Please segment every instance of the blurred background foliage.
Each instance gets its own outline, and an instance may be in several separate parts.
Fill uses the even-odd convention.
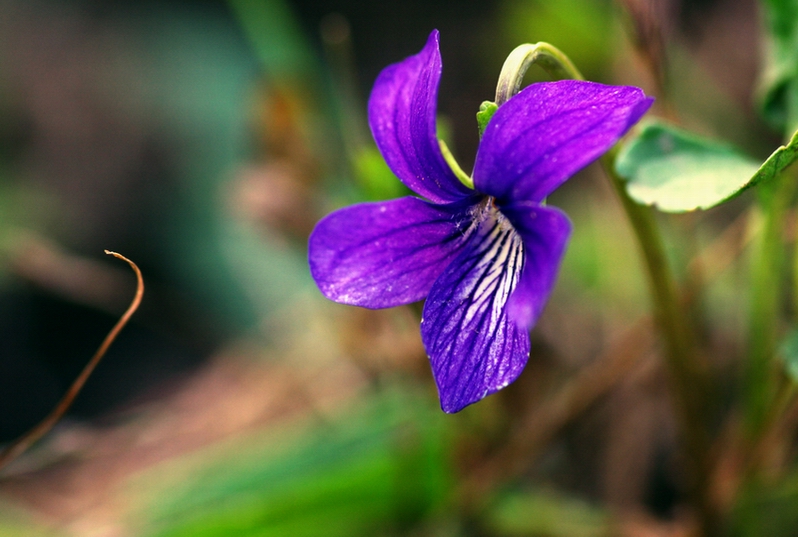
[[[139,263],[148,286],[144,304],[87,385],[66,420],[45,441],[0,474],[0,535],[217,536],[519,536],[688,535],[694,523],[685,503],[675,427],[634,242],[613,194],[597,168],[591,166],[550,197],[574,220],[575,231],[554,296],[534,333],[528,369],[514,385],[455,416],[442,414],[417,331],[418,306],[373,312],[326,303],[316,291],[305,265],[305,240],[317,219],[345,203],[403,195],[406,191],[387,169],[370,139],[364,110],[370,86],[381,69],[419,50],[433,27],[440,30],[444,72],[440,92],[440,131],[467,171],[478,143],[475,115],[481,101],[491,99],[503,59],[520,42],[549,41],[568,54],[590,80],[639,85],[658,98],[655,113],[763,159],[780,141],[759,119],[752,104],[760,63],[761,14],[755,0],[529,0],[452,1],[272,0],[188,1],[0,0],[0,442],[10,441],[43,417],[89,358],[134,291],[131,275],[101,252],[117,250]],[[747,245],[758,223],[746,214],[746,195],[720,208],[670,219],[667,237],[670,254],[686,281],[709,281],[706,295],[695,300],[724,387],[720,405],[733,398],[746,308]],[[795,536],[798,490],[794,470],[747,486],[737,495],[733,473],[717,475],[718,495],[728,507],[730,535]],[[784,467],[794,466],[795,428],[780,437]],[[526,79],[545,80],[536,70]]]

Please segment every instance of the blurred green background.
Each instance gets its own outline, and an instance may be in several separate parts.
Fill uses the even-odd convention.
[[[143,304],[54,433],[0,474],[0,535],[190,536],[516,536],[685,535],[691,529],[675,447],[677,440],[663,368],[657,359],[637,250],[611,190],[597,167],[588,167],[548,200],[570,214],[576,228],[554,296],[534,331],[531,360],[523,376],[506,390],[453,416],[442,414],[418,333],[418,305],[378,313],[326,303],[306,270],[305,241],[316,220],[336,208],[357,201],[395,197],[407,193],[381,160],[368,131],[364,110],[370,86],[382,68],[420,50],[432,28],[440,29],[444,70],[440,91],[440,132],[467,171],[479,144],[475,116],[481,101],[492,99],[502,60],[517,44],[547,40],[568,54],[589,80],[641,86],[659,99],[654,112],[762,158],[779,143],[752,111],[760,49],[758,5],[752,0],[529,0],[372,2],[363,0],[93,1],[0,0],[0,442],[11,441],[41,419],[62,395],[126,305],[135,285],[126,267],[102,255],[103,248],[119,251],[140,265],[148,287]],[[700,303],[720,371],[732,381],[743,319],[746,229],[746,196],[709,213],[674,217],[666,235],[673,259],[711,283]],[[776,485],[745,490],[730,531],[738,535],[795,536],[798,490],[789,474]],[[758,534],[765,507],[773,528]],[[527,81],[547,79],[534,69]]]

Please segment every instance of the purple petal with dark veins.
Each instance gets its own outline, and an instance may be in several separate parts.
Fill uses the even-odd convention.
[[[438,31],[433,31],[421,52],[383,70],[377,78],[368,103],[369,122],[374,139],[387,164],[400,180],[416,193],[432,201],[439,203],[452,202],[474,193],[459,181],[443,158],[436,134],[436,118],[437,96],[442,67],[438,43]]]
[[[328,298],[336,302],[370,308],[386,308],[417,301],[426,297],[434,281],[458,253],[472,229],[472,207],[477,198],[450,205],[436,205],[411,196],[386,202],[364,203],[341,209],[327,216],[319,222],[309,238],[309,262],[311,273],[322,293]]]
[[[536,323],[555,285],[559,268],[571,231],[571,223],[567,216],[558,209],[531,203],[519,203],[499,208],[520,236],[523,243],[525,262],[519,281],[507,304],[508,317],[522,329],[528,330]]]
[[[502,216],[492,207],[483,209],[482,219],[457,258],[447,267],[433,285],[424,307],[421,326],[422,339],[430,359],[443,411],[455,412],[504,387],[517,378],[528,360],[530,341],[528,330],[520,327],[508,318],[506,303],[517,283],[522,268],[524,255],[521,238]]]
[[[498,108],[486,128],[478,150],[473,176],[476,190],[497,197],[500,202],[541,201],[568,178],[608,150],[647,111],[653,101],[638,88],[625,86],[610,86],[586,81],[564,80],[532,84]]]

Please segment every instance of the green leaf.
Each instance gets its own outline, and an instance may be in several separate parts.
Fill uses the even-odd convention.
[[[760,182],[769,180],[782,171],[798,157],[798,132],[794,135],[788,144],[779,148],[761,165],[727,145],[715,142],[661,122],[655,122],[644,126],[639,135],[623,147],[615,162],[615,172],[627,182],[627,192],[633,199],[642,204],[657,206],[662,211],[675,213],[710,208],[725,202]]]
[[[771,179],[780,173],[798,158],[798,131],[796,131],[786,145],[782,145],[771,154],[765,162],[761,165],[756,174],[752,179],[749,187],[762,181],[766,181]]]

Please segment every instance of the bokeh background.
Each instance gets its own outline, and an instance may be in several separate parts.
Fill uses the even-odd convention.
[[[109,536],[513,536],[686,535],[691,527],[677,453],[674,420],[634,241],[610,188],[596,166],[582,172],[548,199],[568,212],[576,227],[555,294],[534,333],[531,361],[518,382],[455,416],[442,414],[418,332],[419,305],[373,312],[327,303],[314,287],[306,266],[306,238],[318,218],[345,204],[406,194],[382,162],[369,136],[364,109],[371,85],[382,68],[420,50],[432,28],[440,29],[444,70],[440,93],[440,132],[468,171],[478,143],[475,115],[481,102],[492,98],[502,61],[517,44],[547,40],[566,52],[590,80],[641,86],[659,99],[653,112],[764,158],[780,140],[759,121],[753,106],[761,52],[761,18],[755,0],[527,0],[374,2],[362,0],[99,1],[0,0],[0,442],[9,442],[40,420],[59,399],[133,296],[134,279],[125,265],[102,254],[106,248],[125,254],[142,268],[147,288],[142,307],[111,349],[65,419],[44,441],[0,473],[0,535]],[[683,215],[668,221],[669,249],[679,265],[707,277],[711,284],[704,303],[719,370],[733,379],[743,314],[746,245],[745,197],[703,216]],[[768,536],[795,535],[791,516]],[[738,533],[749,535],[744,510]],[[534,69],[528,81],[547,79]]]

